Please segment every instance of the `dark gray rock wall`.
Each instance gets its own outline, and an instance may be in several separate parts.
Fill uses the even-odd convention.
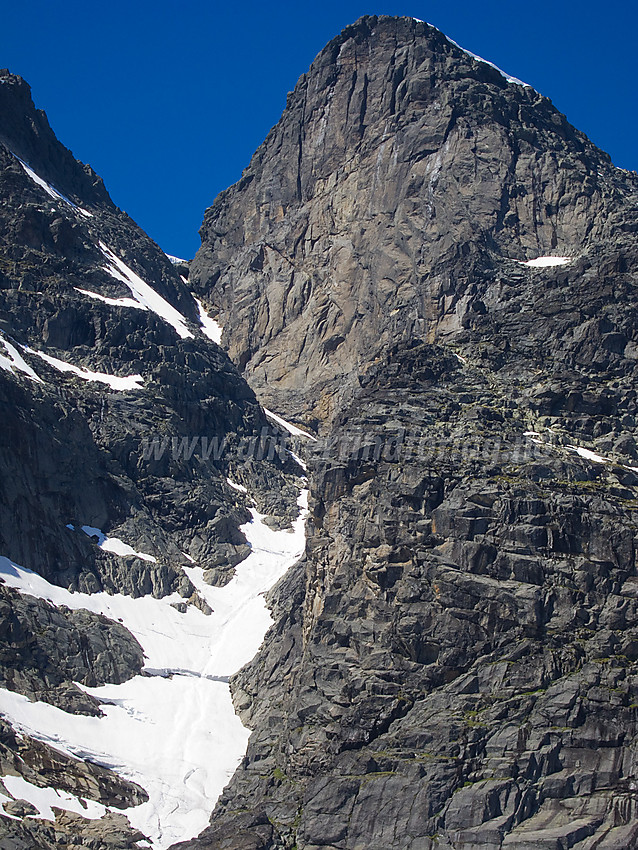
[[[0,71],[0,502],[0,555],[71,591],[121,593],[132,596],[181,594],[183,609],[190,603],[209,611],[182,569],[196,560],[211,583],[226,584],[249,549],[239,526],[250,518],[250,500],[227,483],[227,476],[248,486],[260,510],[284,525],[296,514],[298,466],[284,450],[270,451],[270,444],[279,440],[253,393],[225,353],[201,333],[197,305],[186,284],[187,265],[173,266],[163,252],[111,201],[100,179],[56,140],[43,112],[35,109],[26,82],[6,71]],[[99,703],[78,687],[122,682],[142,671],[143,657],[139,644],[122,625],[85,611],[58,607],[0,585],[0,685],[68,712],[99,714]],[[16,733],[2,723],[0,751],[1,768],[41,787],[53,787],[121,809],[143,802],[146,793],[107,770],[61,754],[52,747]],[[96,848],[133,848],[142,838],[117,811],[96,822],[60,811],[54,823],[32,819],[29,804],[16,799],[4,811],[22,820],[10,820],[0,810],[0,847],[10,849],[75,845]],[[115,256],[164,300],[164,310],[178,310],[183,318],[182,335],[154,310],[131,307],[132,289],[107,271]],[[139,388],[119,390],[56,368],[34,352],[40,352],[79,369],[119,377],[141,375]],[[118,555],[100,548],[100,537],[84,533],[82,526],[93,527],[154,559]],[[17,355],[41,378],[36,382],[14,363]],[[38,176],[30,177],[20,159]]]
[[[306,556],[271,595],[276,620],[258,657],[232,680],[236,707],[253,732],[246,757],[221,799],[207,831],[181,848],[280,848],[308,850],[604,848],[636,848],[636,760],[638,611],[636,607],[636,272],[637,176],[618,170],[543,97],[467,56],[430,27],[409,19],[365,18],[348,28],[320,54],[289,98],[287,109],[236,185],[219,196],[204,218],[202,248],[193,264],[194,286],[218,307],[230,352],[265,404],[318,429],[323,438],[308,451],[312,505]],[[524,268],[519,261],[551,254],[573,258],[566,266]]]
[[[195,847],[222,847],[238,810],[249,809],[272,825],[273,837],[264,847],[344,848],[364,847],[594,847],[604,837],[609,847],[635,847],[636,656],[638,620],[635,604],[635,480],[622,465],[593,465],[562,446],[520,444],[525,412],[494,394],[488,380],[435,347],[419,346],[394,352],[341,418],[346,437],[311,461],[314,500],[306,559],[273,597],[278,621],[258,658],[234,679],[235,702],[245,721],[255,729],[244,764],[225,793],[210,830]],[[466,410],[441,417],[461,396]],[[396,361],[411,378],[395,381]]]
[[[120,683],[139,673],[143,666],[143,653],[138,643],[122,625],[85,610],[73,611],[56,607],[46,602],[0,586],[0,685],[38,700],[43,700],[67,709],[70,703],[77,712],[100,714],[98,702],[70,683],[79,683],[91,687],[107,683]]]

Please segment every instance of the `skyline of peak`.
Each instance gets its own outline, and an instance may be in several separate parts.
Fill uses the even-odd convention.
[[[425,20],[466,51],[472,52],[550,98],[561,112],[622,168],[637,169],[632,97],[630,40],[636,11],[611,3],[604,17],[595,18],[583,7],[577,17],[546,2],[536,5],[534,15],[523,9],[503,15],[498,3],[477,7],[464,1],[447,10],[434,3],[389,4],[381,10],[362,3],[328,3],[319,15],[300,12],[282,4],[267,11],[253,4],[221,9],[198,2],[187,3],[178,17],[168,3],[138,3],[133,11],[117,0],[109,17],[73,1],[64,17],[41,0],[32,7],[10,7],[1,38],[2,65],[29,81],[37,108],[45,109],[59,139],[103,178],[114,200],[170,254],[191,258],[199,246],[198,232],[205,211],[219,192],[234,184],[285,107],[286,96],[325,45],[362,16],[376,12]]]

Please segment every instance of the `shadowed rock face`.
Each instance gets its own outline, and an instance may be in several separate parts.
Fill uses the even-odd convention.
[[[179,270],[158,247],[109,198],[99,178],[56,140],[43,113],[34,108],[26,82],[5,71],[0,72],[0,192],[4,203],[0,215],[0,353],[7,354],[3,339],[22,355],[43,380],[31,380],[18,370],[0,369],[0,390],[4,438],[1,445],[0,552],[62,586],[82,590],[164,595],[176,589],[189,596],[189,582],[174,564],[186,565],[185,551],[227,582],[246,542],[237,527],[250,516],[225,476],[237,461],[237,448],[269,425],[253,394],[222,350],[201,334],[197,306]],[[295,514],[296,489],[285,484],[276,462],[253,469],[266,513]],[[182,335],[151,309],[140,309],[127,285],[107,270],[122,262],[184,319]],[[157,563],[114,556],[99,549],[87,536],[66,526],[94,526],[115,537],[115,528],[137,551],[153,554]],[[78,368],[117,377],[140,376],[140,387],[119,391],[60,371],[24,348],[26,346]],[[28,175],[18,156],[48,188]],[[238,475],[248,475],[251,459]]]
[[[322,440],[307,451],[312,505],[306,556],[271,595],[276,621],[258,657],[232,680],[236,707],[253,733],[247,755],[221,799],[206,833],[181,848],[337,850],[624,849],[637,846],[638,633],[636,388],[637,176],[617,169],[545,99],[468,56],[436,30],[412,19],[362,18],[327,46],[289,97],[287,109],[235,186],[220,195],[207,212],[191,281],[218,309],[227,348],[266,405],[318,429]],[[548,255],[574,258],[565,265],[536,268],[518,262]]]
[[[249,549],[239,526],[250,519],[249,502],[227,483],[227,475],[248,484],[261,511],[284,526],[297,511],[296,465],[287,454],[246,452],[246,445],[275,435],[253,392],[224,352],[202,334],[196,303],[186,283],[188,264],[173,266],[163,252],[111,201],[100,179],[57,141],[42,111],[35,110],[27,83],[4,69],[0,74],[0,554],[0,578],[12,570],[9,560],[70,591],[163,597],[176,591],[180,611],[192,604],[209,611],[182,567],[198,562],[211,584],[226,584]],[[0,686],[71,713],[101,714],[100,703],[80,687],[124,682],[141,672],[144,661],[141,647],[123,625],[87,611],[57,607],[0,584]],[[0,776],[17,775],[40,787],[60,789],[122,810],[145,801],[146,792],[105,768],[98,768],[15,731],[5,722],[0,724]],[[142,837],[119,812],[94,821],[60,811],[54,823],[28,817],[35,812],[26,801],[13,800],[0,810],[0,846],[9,850],[61,847],[134,848]],[[119,388],[59,370],[36,352],[82,371],[118,379],[139,375],[138,386]],[[133,299],[132,278],[150,286],[148,309]],[[123,556],[99,547],[105,536],[129,545]]]

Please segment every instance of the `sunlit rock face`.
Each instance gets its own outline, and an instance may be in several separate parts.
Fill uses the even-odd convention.
[[[635,203],[635,183],[564,119],[547,98],[459,49],[435,28],[408,18],[365,18],[345,30],[323,50],[289,96],[287,108],[234,187],[220,194],[205,216],[201,232],[203,245],[192,266],[191,284],[217,304],[230,357],[244,369],[260,399],[276,410],[280,398],[301,413],[324,420],[333,412],[340,390],[380,352],[398,341],[420,338],[431,342],[461,337],[484,309],[514,312],[512,301],[523,297],[517,263],[548,255],[582,258],[624,232]]]
[[[276,622],[257,658],[232,681],[237,708],[254,731],[243,763],[220,801],[209,828],[190,848],[302,848],[306,850],[429,850],[630,847],[638,842],[635,805],[638,635],[635,547],[638,447],[636,443],[636,241],[638,186],[636,175],[617,169],[541,95],[451,44],[438,30],[411,19],[364,17],[324,48],[289,98],[286,110],[236,184],[218,197],[204,218],[201,250],[192,264],[191,285],[218,311],[223,343],[264,404],[322,436],[307,449],[311,509],[306,556],[272,596]]]

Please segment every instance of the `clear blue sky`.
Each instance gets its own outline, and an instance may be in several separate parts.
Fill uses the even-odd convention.
[[[410,15],[429,21],[466,48],[482,56],[541,91],[620,166],[638,170],[635,47],[638,17],[636,4],[621,0],[599,3],[538,0],[532,4],[468,0],[391,2],[334,0],[311,4],[166,0],[113,0],[108,4],[71,0],[29,0],[4,4],[0,34],[0,63],[30,82],[37,107],[44,108],[59,139],[103,177],[115,203],[127,211],[169,253],[191,258],[199,246],[198,231],[204,212],[218,192],[239,179],[252,154],[284,110],[286,95],[323,46],[348,24],[364,14]]]

